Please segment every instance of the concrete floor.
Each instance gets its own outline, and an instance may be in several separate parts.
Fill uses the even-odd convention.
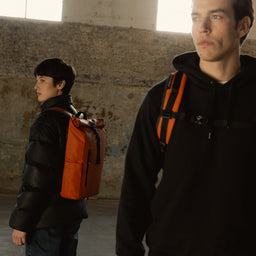
[[[118,200],[101,200],[88,200],[88,206],[89,218],[83,221],[80,229],[79,233],[78,256],[111,256],[115,255],[115,228],[116,216],[118,205]],[[24,247],[19,247],[13,244],[11,236],[12,230],[8,225],[9,215],[12,210],[15,203],[16,197],[15,195],[0,195],[0,256],[24,256]]]

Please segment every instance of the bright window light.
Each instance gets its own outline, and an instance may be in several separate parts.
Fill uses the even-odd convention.
[[[63,0],[0,0],[0,16],[4,16],[24,18],[41,20],[56,21],[61,21],[62,19],[62,10]]]
[[[180,0],[176,1],[168,0],[158,0],[158,4],[157,23],[156,29],[160,31],[178,32],[185,33],[190,33],[192,24],[191,17],[191,11],[192,1],[190,0]]]
[[[0,0],[0,15],[3,16],[7,16],[23,18],[25,17],[25,12],[26,0]]]
[[[27,0],[27,18],[45,20],[57,21],[61,21],[62,17],[62,0]]]

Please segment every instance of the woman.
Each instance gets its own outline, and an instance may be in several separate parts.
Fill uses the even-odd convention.
[[[29,142],[25,157],[25,162],[23,172],[23,181],[17,199],[17,203],[10,217],[9,225],[14,229],[12,235],[14,243],[19,246],[26,245],[26,255],[30,256],[51,255],[76,255],[78,239],[78,232],[82,219],[87,217],[86,199],[78,201],[61,198],[59,194],[61,186],[62,174],[64,163],[67,128],[68,128],[69,116],[59,111],[48,109],[54,107],[60,107],[75,115],[76,111],[72,104],[72,99],[69,93],[74,83],[76,73],[73,68],[59,59],[55,58],[45,60],[36,67],[34,73],[36,80],[35,89],[37,94],[37,98],[41,105],[41,112],[32,125],[30,129]]]

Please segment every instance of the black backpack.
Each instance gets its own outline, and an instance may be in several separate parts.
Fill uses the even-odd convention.
[[[160,143],[161,151],[164,152],[167,145],[168,145],[173,129],[176,119],[183,120],[199,125],[208,125],[212,127],[220,127],[228,129],[231,128],[246,128],[255,127],[256,123],[254,119],[250,122],[246,122],[227,120],[212,120],[208,117],[201,115],[189,114],[179,111],[180,106],[183,95],[184,89],[186,84],[187,78],[186,74],[178,71],[171,75],[170,75],[166,82],[162,100],[161,110],[156,124],[157,134]],[[211,139],[211,132],[209,132],[208,139]]]

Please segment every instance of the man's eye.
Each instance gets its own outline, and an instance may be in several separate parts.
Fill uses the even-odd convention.
[[[192,22],[195,22],[199,20],[199,18],[194,16],[193,18],[192,16]]]
[[[221,16],[219,15],[213,15],[213,19],[218,19],[216,20],[221,19]]]

